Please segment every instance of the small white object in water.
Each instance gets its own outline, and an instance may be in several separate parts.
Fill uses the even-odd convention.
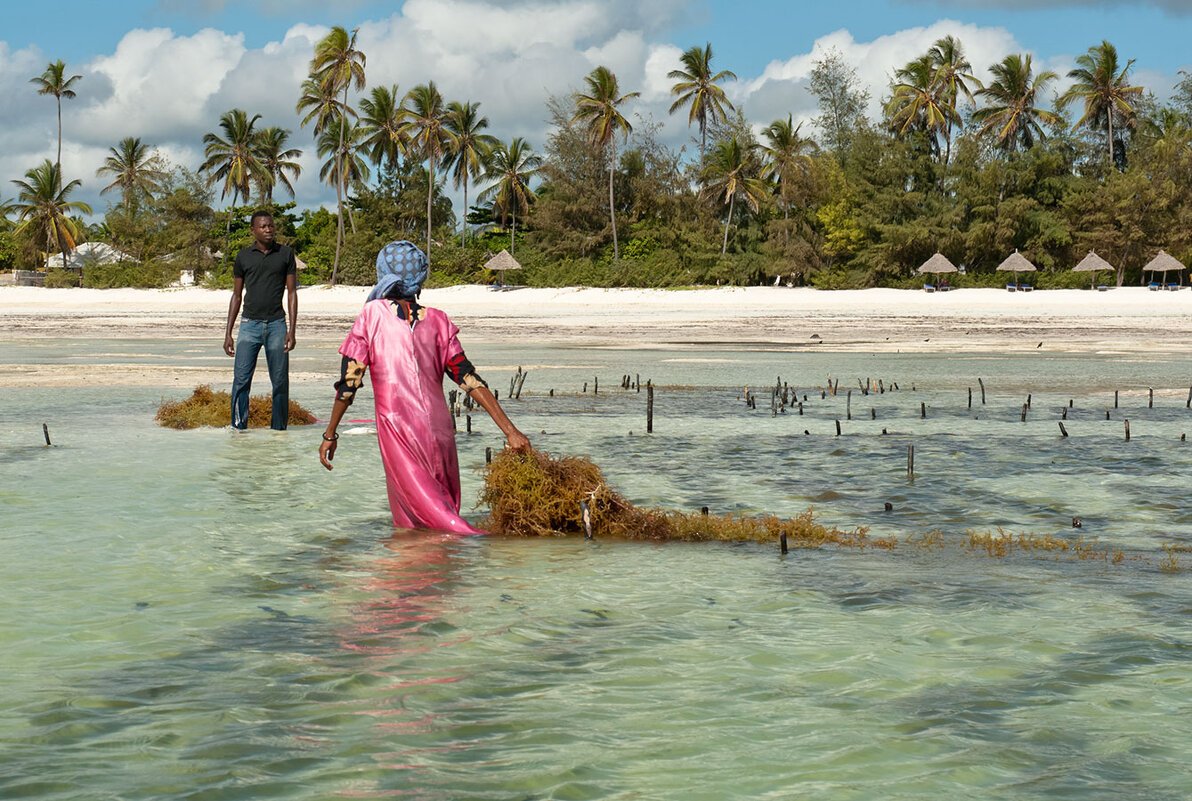
[[[349,428],[340,433],[344,435],[353,435],[374,434],[376,433],[376,429],[372,427],[362,426],[361,427]]]

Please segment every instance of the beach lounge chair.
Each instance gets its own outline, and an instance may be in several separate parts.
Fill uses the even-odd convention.
[[[936,291],[936,287],[930,284],[924,284],[923,288],[925,292],[931,293]]]
[[[1106,285],[1098,285],[1097,287],[1097,291],[1102,292],[1108,291],[1109,287]]]
[[[1033,291],[1033,286],[1029,284],[1020,284],[1017,291],[1025,292],[1029,292]]]
[[[1011,284],[1009,283],[1005,285],[1008,292],[1012,292],[1016,291],[1017,287],[1015,284]]]
[[[1152,281],[1148,285],[1148,289],[1151,291],[1156,291],[1160,288],[1157,282]]]

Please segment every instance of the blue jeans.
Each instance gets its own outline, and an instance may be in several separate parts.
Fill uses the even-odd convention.
[[[277,430],[286,430],[289,414],[288,381],[288,354],[285,350],[287,327],[284,317],[269,322],[245,318],[241,320],[235,354],[233,384],[231,394],[232,427],[244,430],[247,426],[250,388],[260,349],[264,347],[272,388],[272,405],[271,428]]]

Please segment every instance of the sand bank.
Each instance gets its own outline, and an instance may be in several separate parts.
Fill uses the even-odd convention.
[[[1192,291],[1154,292],[1136,286],[1108,291],[1058,290],[1013,293],[992,289],[960,289],[945,293],[884,289],[837,291],[767,287],[672,290],[567,288],[494,291],[480,285],[426,290],[422,302],[445,310],[465,333],[467,342],[565,344],[591,347],[680,349],[705,347],[856,352],[969,352],[1046,350],[1064,352],[1181,352],[1192,342]],[[0,341],[17,342],[80,337],[94,339],[192,338],[221,340],[230,292],[201,289],[106,290],[0,287]],[[342,337],[364,301],[366,288],[313,286],[299,291],[299,343],[330,343]],[[20,385],[32,378],[13,369],[0,369],[0,385]]]

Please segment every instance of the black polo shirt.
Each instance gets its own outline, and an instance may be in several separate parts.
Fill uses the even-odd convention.
[[[241,250],[235,259],[233,272],[234,278],[243,278],[245,291],[242,310],[244,318],[268,322],[286,317],[282,301],[288,275],[296,275],[296,261],[292,248],[275,242],[267,252],[263,252],[254,245]]]

